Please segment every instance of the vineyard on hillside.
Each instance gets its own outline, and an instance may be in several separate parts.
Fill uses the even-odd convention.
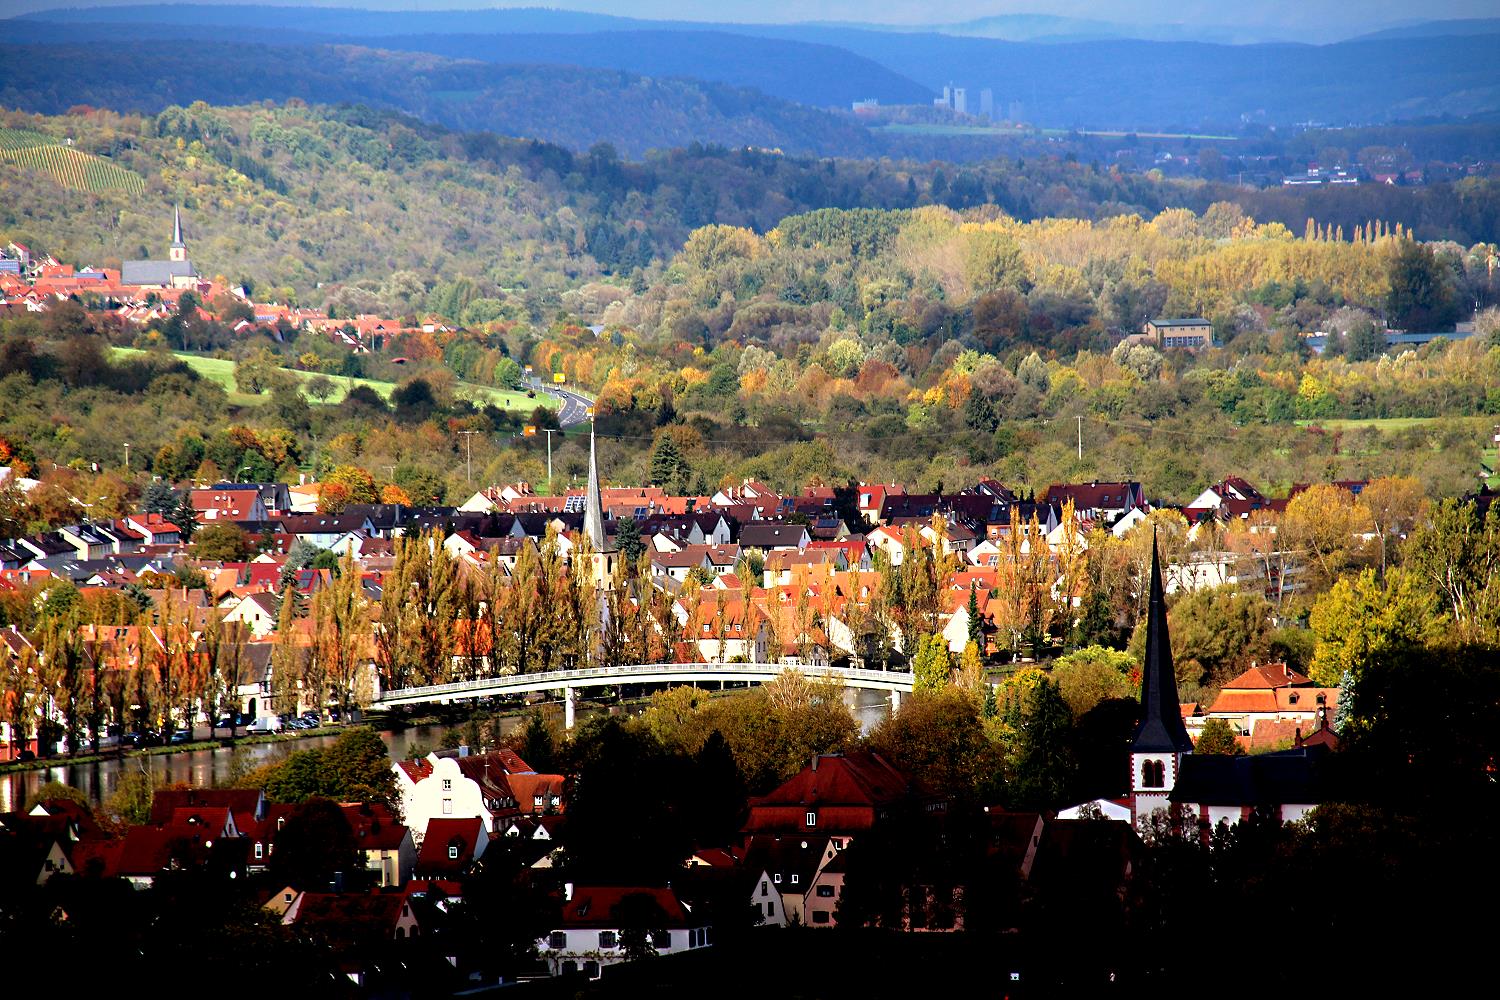
[[[138,194],[144,190],[144,181],[141,176],[104,158],[59,144],[49,136],[26,130],[0,128],[0,162],[12,163],[23,168],[45,172],[61,185],[68,188],[96,193],[115,191]]]
[[[55,140],[45,134],[33,131],[0,127],[0,151],[7,151],[28,148],[43,145],[55,144]]]

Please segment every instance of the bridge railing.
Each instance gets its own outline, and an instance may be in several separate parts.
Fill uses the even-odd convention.
[[[895,685],[909,687],[912,674],[906,671],[886,671],[861,668],[815,667],[792,664],[732,663],[657,663],[650,664],[579,668],[549,672],[504,674],[434,685],[389,689],[382,692],[376,703],[388,700],[420,700],[424,698],[460,696],[469,692],[514,688],[543,689],[564,688],[590,682],[617,680],[628,683],[631,678],[664,673],[707,675],[721,674],[727,679],[736,679],[748,675],[777,675],[788,669],[798,670],[813,679],[825,676],[856,684]]]

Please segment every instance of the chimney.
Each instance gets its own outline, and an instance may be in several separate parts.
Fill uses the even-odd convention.
[[[470,754],[470,747],[466,744],[461,744],[457,749],[459,758],[467,758]]]
[[[815,754],[811,760],[811,768],[813,772],[816,772],[818,768],[818,764],[819,756]]]

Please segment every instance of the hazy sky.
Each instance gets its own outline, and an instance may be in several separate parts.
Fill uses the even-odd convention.
[[[1232,5],[1219,0],[714,0],[532,0],[520,3],[497,3],[484,0],[260,0],[283,6],[332,6],[428,10],[518,6],[544,6],[652,18],[778,22],[824,20],[908,24],[958,22],[995,14],[1046,13],[1125,23],[1168,23],[1194,25],[1238,25],[1287,29],[1290,35],[1300,26],[1347,35],[1396,22],[1500,15],[1500,0],[1242,0]],[[87,7],[137,2],[141,0],[0,0],[0,16],[68,6]],[[231,0],[197,0],[218,5]]]

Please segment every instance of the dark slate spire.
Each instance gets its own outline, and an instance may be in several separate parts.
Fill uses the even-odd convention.
[[[172,247],[177,248],[185,247],[180,216],[180,206],[174,206],[174,227],[172,243]]]
[[[1142,719],[1132,744],[1132,752],[1192,752],[1193,744],[1182,721],[1168,628],[1165,600],[1154,534],[1145,654],[1141,693]]]

